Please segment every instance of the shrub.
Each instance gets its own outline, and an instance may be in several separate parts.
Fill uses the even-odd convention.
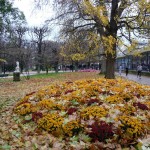
[[[77,108],[72,107],[68,109],[67,113],[68,115],[72,115],[73,113],[77,111]]]
[[[107,139],[111,138],[112,137],[114,133],[113,132],[113,128],[112,130],[113,125],[112,124],[108,124],[104,121],[99,121],[101,122],[96,122],[91,125],[88,126],[88,128],[91,128],[91,133],[90,131],[89,135],[92,139],[93,142],[94,140],[94,142],[98,140],[98,141],[103,142]]]
[[[139,108],[143,110],[149,110],[147,106],[146,105],[139,102],[135,103],[133,103],[133,106],[137,106]]]

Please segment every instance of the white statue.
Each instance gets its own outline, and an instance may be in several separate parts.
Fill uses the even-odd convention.
[[[15,72],[20,72],[19,61],[16,61],[16,65]]]

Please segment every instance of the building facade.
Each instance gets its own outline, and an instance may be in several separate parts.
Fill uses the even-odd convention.
[[[148,72],[150,72],[150,51],[148,51],[141,53],[140,56],[128,55],[122,57],[118,57],[116,60],[116,69],[118,69],[121,64],[122,66],[122,67],[124,70],[127,66],[129,69],[130,70],[135,70],[137,69],[137,65],[140,64],[141,64],[143,69],[141,70]]]

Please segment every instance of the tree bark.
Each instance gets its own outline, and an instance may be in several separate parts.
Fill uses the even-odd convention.
[[[115,77],[115,58],[112,54],[108,54],[106,57],[106,69],[105,78],[108,79],[114,79]]]
[[[58,73],[58,62],[55,62],[54,67],[55,73]]]
[[[48,74],[48,69],[49,69],[47,65],[46,67],[46,74]]]
[[[41,70],[39,63],[37,66],[37,73],[39,74]]]
[[[90,61],[88,61],[87,65],[87,69],[90,69]]]
[[[76,61],[75,64],[75,72],[79,71],[78,70],[78,61]]]

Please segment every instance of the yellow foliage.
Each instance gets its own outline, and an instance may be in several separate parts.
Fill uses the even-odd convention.
[[[72,54],[71,56],[72,60],[77,61],[82,60],[86,57],[85,56],[84,54],[76,53],[77,54]]]
[[[31,103],[24,103],[18,106],[14,109],[14,112],[18,114],[23,115],[30,113],[32,111],[31,108],[32,107]]]
[[[123,130],[123,135],[121,136],[128,137],[132,137],[134,136],[136,138],[141,135],[142,135],[144,130],[144,126],[141,122],[140,120],[135,117],[129,116],[121,116],[118,118],[121,122],[122,123],[118,126]]]
[[[112,36],[111,35],[107,37],[103,36],[102,38],[103,44],[106,49],[105,48],[106,52],[105,50],[106,55],[109,54],[110,54],[114,55],[115,53],[115,51],[113,47],[116,42],[116,39]]]
[[[42,118],[38,120],[38,127],[40,127],[48,131],[52,132],[57,130],[61,128],[63,123],[63,121],[64,119],[58,115],[56,114],[46,114],[46,115],[42,117]]]
[[[104,26],[107,26],[109,22],[108,20],[108,16],[104,15],[104,13],[106,10],[105,6],[94,6],[94,4],[92,4],[92,2],[85,0],[84,0],[83,4],[84,12],[93,18],[95,18],[95,17],[99,19]]]
[[[114,104],[116,103],[120,103],[124,100],[123,97],[122,97],[118,94],[117,94],[110,96],[106,97],[106,102]]]
[[[72,134],[78,133],[80,131],[81,127],[81,126],[78,121],[74,120],[73,120],[69,122],[64,125],[63,128],[65,134],[71,137],[72,136],[74,135]]]
[[[37,104],[37,105],[43,108],[49,108],[49,109],[54,107],[55,104],[53,104],[55,103],[50,100],[43,100],[41,101]]]
[[[0,62],[6,62],[6,60],[0,58]]]
[[[136,40],[132,41],[131,45],[127,47],[128,52],[131,52],[136,49],[138,45],[138,41],[134,41]],[[136,53],[135,52],[135,54],[136,54]]]
[[[88,107],[87,107],[82,110],[81,111],[81,118],[88,119],[94,118],[98,118],[105,117],[106,116],[108,112],[105,108],[98,106],[90,106]]]

